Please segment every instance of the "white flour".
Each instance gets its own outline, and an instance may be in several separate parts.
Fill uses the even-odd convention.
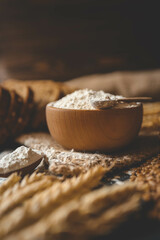
[[[96,109],[92,106],[91,102],[94,101],[113,100],[119,99],[123,97],[121,96],[117,96],[107,93],[106,93],[103,91],[95,91],[87,89],[82,89],[84,90],[79,90],[72,93],[55,102],[50,103],[47,105],[59,108],[72,109],[85,109],[92,110]]]
[[[4,174],[21,169],[26,167],[32,164],[40,159],[44,155],[39,154],[36,150],[31,150],[33,149],[24,146],[20,146],[22,147],[19,147],[14,151],[6,155],[0,159],[0,174]]]

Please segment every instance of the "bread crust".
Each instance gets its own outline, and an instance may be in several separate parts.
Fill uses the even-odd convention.
[[[8,109],[10,104],[10,95],[8,91],[4,88],[0,86],[0,124],[3,124],[1,123],[5,120],[4,119],[8,113]]]
[[[23,106],[23,101],[21,97],[13,90],[11,90],[10,92],[9,90],[10,98],[10,103],[8,108],[6,108],[7,113],[5,119],[4,117],[3,125],[1,127],[0,134],[1,132],[1,137],[0,144],[4,143],[6,142],[8,138],[12,138],[14,133],[14,128],[17,122],[20,111]]]
[[[32,115],[32,111],[34,107],[33,96],[33,91],[28,87],[26,87],[25,90],[25,94],[23,100],[23,105],[20,112],[17,122],[16,127],[14,129],[14,134],[12,135],[16,136],[23,132],[23,130],[27,127],[28,123],[29,122]]]

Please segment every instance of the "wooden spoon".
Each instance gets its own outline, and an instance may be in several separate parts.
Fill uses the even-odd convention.
[[[150,97],[130,97],[128,98],[122,98],[114,100],[107,99],[105,100],[95,101],[91,101],[92,106],[97,109],[107,109],[112,107],[119,103],[124,102],[122,103],[127,102],[125,103],[134,102],[147,102],[152,100],[152,98]]]

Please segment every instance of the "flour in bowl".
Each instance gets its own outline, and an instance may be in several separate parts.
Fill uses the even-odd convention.
[[[81,89],[83,90],[78,90],[70,94],[55,102],[50,103],[47,105],[58,108],[71,109],[78,109],[93,110],[95,109],[92,104],[92,101],[98,101],[111,100],[115,100],[123,98],[122,96],[118,96],[107,93],[106,93],[103,91],[95,91],[87,89]]]

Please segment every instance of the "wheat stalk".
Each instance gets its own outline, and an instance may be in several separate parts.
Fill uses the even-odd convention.
[[[16,183],[20,181],[21,177],[18,175],[16,174],[18,173],[14,173],[12,174],[8,177],[6,181],[3,182],[0,186],[0,196],[1,194],[0,199],[2,195],[3,194],[8,190],[6,189],[13,187]]]
[[[98,218],[91,220],[90,220],[85,224],[86,228],[85,233],[88,232],[89,235],[107,234],[114,228],[118,225],[125,221],[130,214],[137,211],[140,207],[140,195],[136,194],[129,199],[119,205],[115,206],[114,206],[110,209],[108,209]]]
[[[140,207],[140,199],[141,199],[139,194],[135,194],[127,199],[126,198],[124,202],[116,204],[107,210],[102,214],[99,217],[92,215],[94,213],[89,213],[93,216],[84,215],[84,213],[79,205],[71,201],[67,207],[66,205],[67,210],[64,215],[64,209],[59,210],[54,214],[54,218],[46,219],[46,226],[41,221],[41,224],[37,224],[36,228],[33,228],[34,231],[32,233],[36,233],[35,238],[33,234],[31,239],[34,240],[40,238],[41,240],[50,239],[56,239],[56,237],[61,236],[64,232],[71,239],[89,239],[93,236],[97,236],[107,234],[109,233],[118,226],[127,220],[130,215],[138,211]],[[21,240],[29,240],[29,238],[25,238]],[[41,226],[41,231],[39,232],[38,230]],[[25,234],[29,234],[26,231]],[[23,236],[24,232],[23,234],[20,236]],[[47,237],[50,236],[50,238]]]
[[[128,198],[129,198],[135,194],[135,193],[139,193],[139,194],[143,193],[143,189],[141,188],[137,188],[137,185],[135,184],[131,184],[130,182],[126,182],[125,184],[121,186],[122,187],[116,185],[111,187],[104,187],[100,189],[89,193],[83,196],[81,200],[82,204],[81,205],[81,213],[83,212],[84,215],[90,214],[98,214],[113,206],[114,205],[119,204],[123,202]]]
[[[79,202],[70,202],[69,205],[64,208],[59,209],[47,219],[45,219],[46,223],[45,225],[41,221],[40,225],[37,224],[36,228],[33,228],[34,231],[38,233],[39,228],[41,225],[41,235],[37,235],[46,240],[46,236],[50,235],[52,240],[54,237],[61,236],[62,233],[67,233],[71,238],[76,237],[81,239],[88,236],[89,237],[101,234],[107,234],[117,226],[126,220],[130,214],[134,212],[139,209],[140,205],[141,194],[137,194],[133,189],[133,195],[128,195],[124,192],[120,193],[123,194],[127,197],[124,197],[123,202],[120,201],[109,204],[105,206],[105,201],[102,207],[93,211],[95,205],[89,204],[89,202],[85,205],[84,199]],[[97,197],[95,196],[95,199],[100,199],[100,196]],[[96,191],[95,195],[100,195]],[[110,209],[109,205],[113,206]],[[111,198],[107,200],[112,201]]]
[[[6,212],[10,211],[14,208],[18,206],[18,205],[22,203],[26,200],[31,197],[36,193],[41,191],[50,186],[53,184],[52,178],[48,176],[44,176],[42,180],[34,182],[28,185],[24,185],[26,186],[22,188],[18,188],[14,193],[15,194],[11,194],[9,198],[2,199],[0,207],[0,217],[2,217]]]
[[[134,184],[125,184],[125,185],[118,188],[112,187],[106,187],[102,189],[87,194],[83,196],[80,200],[78,199],[73,200],[65,204],[58,208],[50,214],[42,219],[36,223],[20,231],[8,236],[7,240],[17,240],[21,239],[22,240],[41,239],[45,239],[46,234],[48,234],[55,238],[57,236],[64,232],[67,232],[71,234],[76,234],[77,237],[79,233],[80,234],[89,232],[87,233],[91,234],[96,232],[90,226],[91,217],[95,216],[93,222],[96,228],[103,226],[103,223],[107,223],[107,221],[112,221],[110,226],[115,226],[114,222],[116,222],[116,216],[118,216],[119,221],[121,217],[128,216],[128,212],[129,213],[137,209],[140,197],[137,193],[137,189]],[[120,203],[116,197],[116,191],[118,191],[119,195],[122,195]],[[97,218],[97,216],[105,209],[105,214]],[[100,202],[100,206],[94,210],[96,202],[97,206]],[[134,192],[137,196],[135,198]],[[112,208],[108,210],[111,205]],[[98,219],[97,225],[95,224]],[[124,206],[124,211],[122,210]],[[73,227],[76,225],[76,228]],[[76,232],[73,230],[76,229]],[[109,213],[109,215],[106,214]]]
[[[96,166],[88,171],[87,173],[79,175],[79,177],[74,177],[69,179],[62,183],[57,183],[52,186],[46,190],[40,193],[35,195],[32,199],[27,201],[23,206],[18,208],[14,210],[9,214],[3,217],[0,222],[1,228],[0,237],[4,236],[4,235],[19,229],[32,223],[38,219],[49,213],[61,205],[73,198],[80,196],[84,193],[88,192],[89,190],[97,185],[104,174],[106,170],[100,166]]]
[[[6,198],[8,198],[10,195],[15,194],[16,194],[16,191],[21,189],[32,183],[40,180],[43,179],[44,175],[43,173],[38,173],[34,172],[31,176],[27,175],[23,178],[21,182],[17,181],[18,182],[14,182],[16,183],[10,186],[11,185],[9,185],[5,192],[0,196],[0,202]],[[12,173],[11,177],[13,175]]]

